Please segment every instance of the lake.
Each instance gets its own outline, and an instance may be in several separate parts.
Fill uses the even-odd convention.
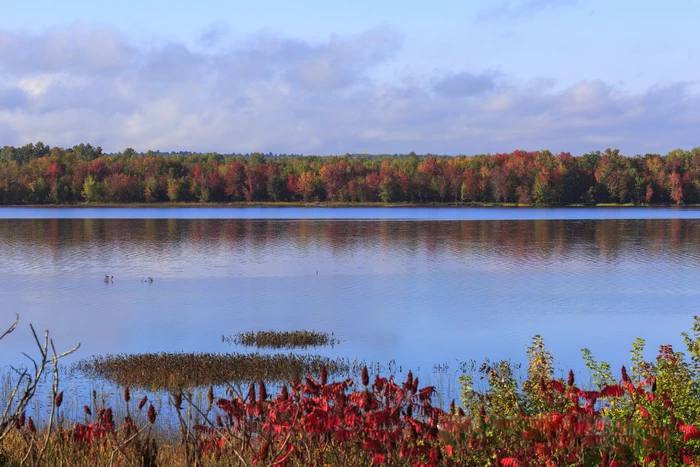
[[[653,358],[660,343],[682,348],[681,332],[689,330],[700,303],[700,210],[665,208],[579,208],[545,209],[457,208],[319,208],[82,208],[70,209],[0,208],[0,319],[9,325],[16,312],[22,317],[19,330],[2,341],[3,363],[21,362],[20,351],[31,351],[28,322],[41,330],[48,328],[60,350],[80,342],[82,346],[72,360],[102,354],[169,351],[228,352],[242,350],[221,342],[221,336],[243,331],[310,329],[332,332],[342,343],[318,353],[385,364],[393,360],[430,380],[435,363],[456,368],[461,361],[486,359],[525,362],[525,348],[535,334],[541,334],[563,372],[571,367],[585,375],[579,349],[589,347],[595,356],[617,365],[628,362],[629,349],[636,336],[648,340],[648,358]],[[104,275],[114,276],[113,282],[104,283]],[[151,275],[153,284],[141,281]]]

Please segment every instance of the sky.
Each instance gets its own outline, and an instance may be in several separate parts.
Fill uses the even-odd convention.
[[[85,141],[114,153],[130,146],[137,150],[301,153],[305,154],[398,153],[474,154],[546,149],[576,154],[617,147],[625,154],[661,153],[700,146],[700,2],[692,0],[615,0],[380,1],[320,1],[120,0],[27,0],[4,4],[0,26],[0,146],[38,142],[66,148]]]

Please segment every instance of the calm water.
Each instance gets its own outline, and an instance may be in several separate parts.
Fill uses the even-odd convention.
[[[1,208],[0,217],[0,318],[9,324],[16,311],[22,317],[21,329],[1,342],[3,364],[20,361],[19,351],[29,351],[27,323],[50,329],[59,349],[81,342],[77,358],[96,354],[156,351],[237,351],[221,341],[221,335],[250,330],[315,329],[334,333],[343,343],[321,353],[384,363],[393,360],[429,375],[434,364],[487,358],[525,361],[525,347],[534,334],[541,333],[562,369],[581,369],[580,348],[585,346],[616,365],[626,362],[632,340],[638,336],[648,339],[650,359],[660,343],[681,344],[680,332],[690,329],[693,315],[700,313],[700,211],[687,209],[334,209],[330,208],[192,209],[41,209]],[[104,284],[104,274],[114,275],[114,283]],[[141,281],[147,276],[155,278],[151,285]]]

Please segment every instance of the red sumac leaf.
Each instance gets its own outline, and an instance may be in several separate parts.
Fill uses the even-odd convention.
[[[681,422],[678,425],[678,430],[684,434],[683,443],[693,439],[700,439],[700,430],[696,426],[692,425],[686,425]]]
[[[608,385],[603,388],[601,392],[602,395],[608,397],[622,397],[624,394],[624,389],[618,385]]]
[[[562,383],[557,380],[552,380],[550,384],[551,384],[552,388],[556,390],[557,392],[562,393],[564,392],[564,387]]]
[[[520,461],[514,458],[510,457],[509,458],[505,458],[500,461],[502,466],[505,467],[518,467],[522,465]]]

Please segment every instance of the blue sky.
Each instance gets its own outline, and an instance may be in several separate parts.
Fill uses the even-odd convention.
[[[0,143],[17,145],[39,140],[64,147],[87,141],[114,152],[130,146],[138,150],[265,151],[314,154],[428,152],[454,154],[494,153],[519,149],[547,149],[578,153],[615,146],[628,155],[700,146],[700,36],[696,32],[700,3],[691,0],[651,1],[543,0],[400,2],[257,1],[239,2],[162,0],[138,1],[32,0],[4,5],[0,34]]]

